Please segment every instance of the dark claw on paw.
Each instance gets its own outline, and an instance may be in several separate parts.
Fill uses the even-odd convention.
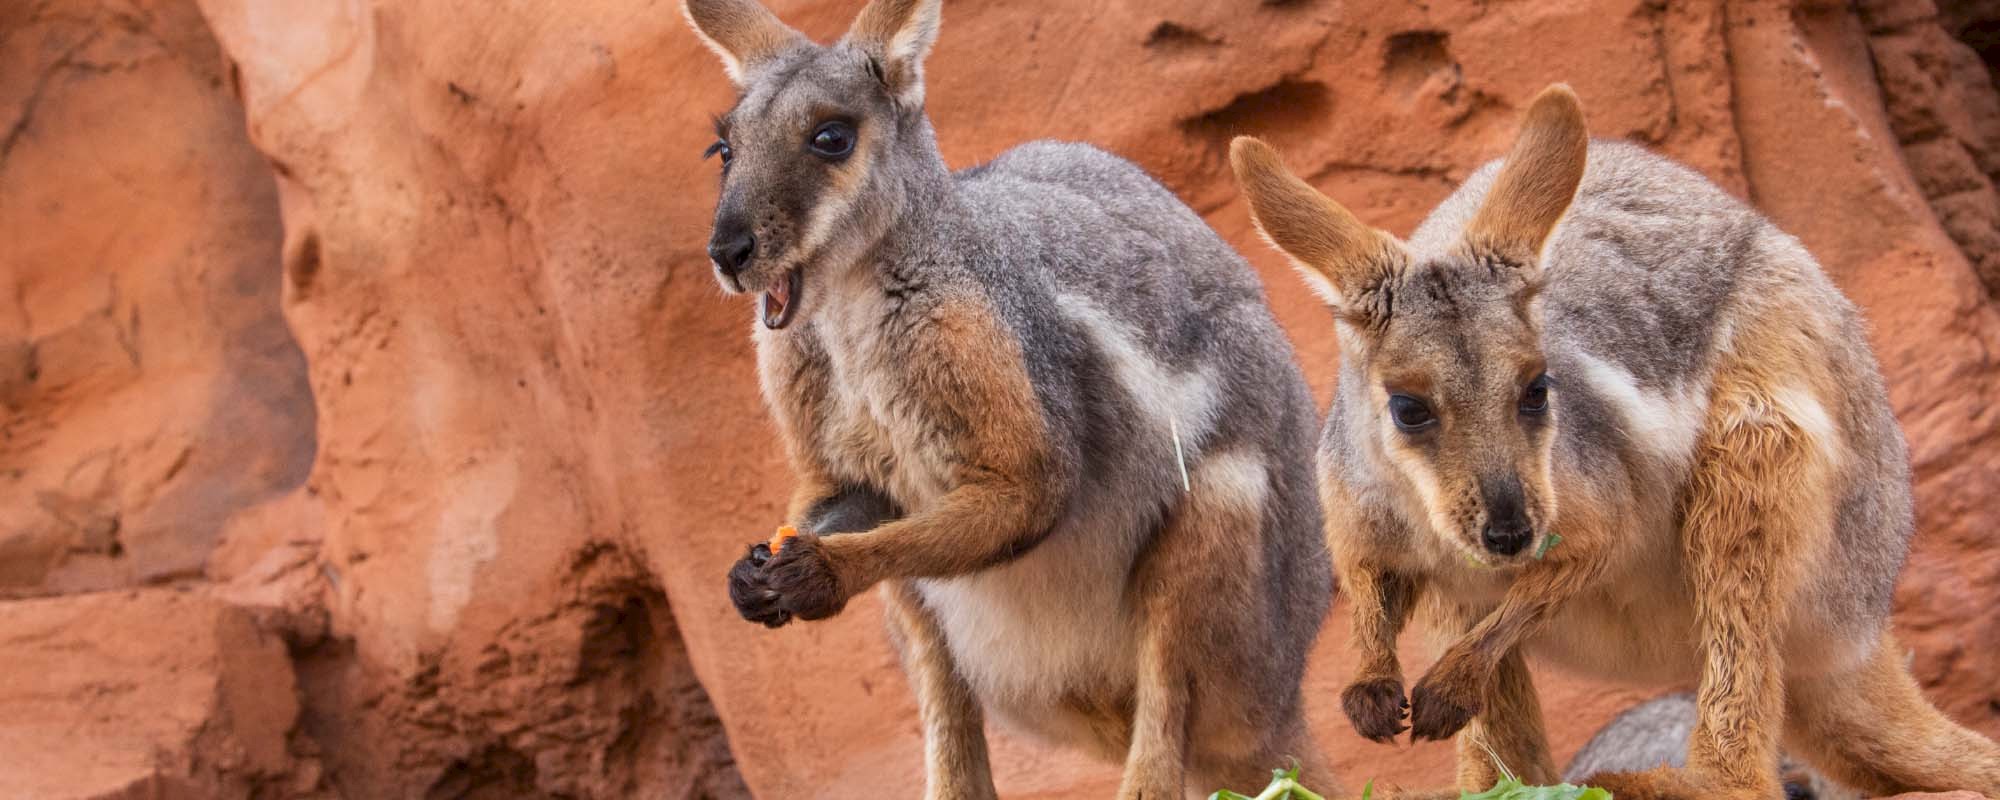
[[[1468,724],[1478,709],[1459,702],[1426,682],[1421,682],[1412,690],[1410,727],[1413,741],[1442,741],[1454,735]]]
[[[1342,693],[1342,708],[1357,732],[1365,738],[1381,743],[1392,743],[1395,737],[1408,729],[1402,722],[1410,705],[1405,699],[1400,681],[1392,678],[1381,678],[1351,684]]]

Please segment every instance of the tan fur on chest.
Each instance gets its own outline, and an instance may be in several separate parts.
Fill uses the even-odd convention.
[[[828,315],[822,328],[827,340],[830,386],[821,427],[815,432],[817,448],[840,477],[883,488],[908,512],[919,512],[949,488],[949,455],[946,438],[913,395],[921,390],[910,373],[910,354],[883,337],[882,326],[890,312],[881,294],[865,286],[845,291],[837,314]]]
[[[824,424],[817,435],[828,462],[840,477],[884,488],[897,503],[909,511],[920,511],[949,488],[945,454],[933,442],[927,430],[931,422],[907,411],[894,400],[892,382],[878,375],[837,382]]]

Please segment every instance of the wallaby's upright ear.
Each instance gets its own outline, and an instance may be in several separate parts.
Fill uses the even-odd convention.
[[[922,64],[937,36],[941,17],[941,0],[871,0],[858,16],[846,36],[846,40],[870,55],[881,68],[882,79],[899,104],[908,107],[921,105],[923,98]]]
[[[1231,163],[1241,189],[1249,201],[1254,221],[1265,238],[1294,261],[1302,275],[1344,318],[1365,315],[1370,310],[1355,306],[1358,293],[1383,279],[1408,259],[1400,243],[1391,235],[1363,223],[1349,211],[1286,170],[1276,150],[1252,137],[1237,137],[1231,144]]]
[[[746,70],[761,61],[805,42],[804,36],[785,24],[756,0],[683,0],[683,11],[696,33],[723,61],[725,70],[733,82],[742,86]]]
[[[1588,133],[1577,96],[1564,84],[1547,87],[1535,98],[1526,114],[1521,131],[1488,194],[1464,233],[1467,244],[1534,268],[1543,245],[1571,203],[1582,178],[1587,161]]]

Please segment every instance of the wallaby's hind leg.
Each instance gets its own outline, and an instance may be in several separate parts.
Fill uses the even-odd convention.
[[[1131,743],[1118,796],[1122,800],[1179,800],[1184,792],[1192,682],[1192,675],[1175,640],[1186,633],[1175,628],[1180,619],[1168,603],[1146,598],[1147,613],[1142,627]]]
[[[1228,587],[1218,572],[1229,560],[1223,526],[1259,524],[1254,517],[1246,519],[1232,499],[1221,495],[1235,488],[1215,478],[1223,471],[1216,458],[1196,469],[1189,478],[1192,488],[1151,545],[1151,551],[1140,562],[1132,583],[1136,592],[1139,643],[1132,731],[1118,798],[1124,800],[1179,800],[1184,795],[1189,755],[1189,737],[1196,678],[1192,644],[1206,636],[1209,619],[1203,598],[1224,603],[1221,592],[1240,591],[1240,587]]]
[[[903,580],[884,583],[883,596],[892,635],[917,698],[924,733],[926,764],[926,800],[994,800],[998,797],[991,775],[981,708],[971,689],[960,676],[950,654],[943,631],[913,586]]]
[[[1784,364],[1785,350],[1774,348],[1717,373],[1707,422],[1696,450],[1696,462],[1688,485],[1681,542],[1693,599],[1701,669],[1697,699],[1698,714],[1685,768],[1596,776],[1590,780],[1623,800],[1658,800],[1662,798],[1718,798],[1767,800],[1781,795],[1776,742],[1784,711],[1781,643],[1787,600],[1797,579],[1791,567],[1813,538],[1827,536],[1832,524],[1827,508],[1828,467],[1821,444],[1768,387],[1786,379],[1770,369]]]
[[[1204,780],[1253,781],[1259,789],[1290,756],[1315,773],[1313,786],[1330,786],[1334,782],[1315,752],[1286,750],[1310,744],[1300,712],[1298,676],[1272,666],[1277,655],[1261,552],[1260,532],[1266,532],[1266,503],[1275,502],[1265,459],[1255,451],[1211,450],[1189,473],[1190,487],[1140,559],[1129,584],[1140,641],[1132,732],[1119,799],[1180,800],[1191,770]]]
[[[1491,789],[1500,776],[1495,759],[1529,785],[1553,784],[1559,776],[1549,751],[1541,712],[1530,672],[1517,648],[1503,657],[1483,709],[1456,737],[1458,758],[1458,786],[1461,790],[1478,793]]]
[[[1956,724],[1930,704],[1906,669],[1893,638],[1885,634],[1872,655],[1853,671],[1836,676],[1791,680],[1787,687],[1786,745],[1830,777],[1870,793],[1893,794],[1904,792],[1968,790],[2000,798],[2000,745]]]

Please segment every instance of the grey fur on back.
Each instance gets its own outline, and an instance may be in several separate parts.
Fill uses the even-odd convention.
[[[1260,282],[1245,262],[1184,204],[1134,165],[1086,145],[1036,141],[1008,151],[991,163],[959,174],[967,205],[980,209],[972,225],[981,233],[1005,243],[1007,257],[974,266],[1002,313],[1018,328],[1041,334],[1023,337],[1030,371],[1049,411],[1067,422],[1078,441],[1085,474],[1103,474],[1138,435],[1118,422],[1141,414],[1114,386],[1098,385],[1112,368],[1084,331],[1058,311],[1061,295],[1081,296],[1122,325],[1151,358],[1177,372],[1216,369],[1219,397],[1212,420],[1181,420],[1192,455],[1219,445],[1242,444],[1277,453],[1294,452],[1285,465],[1302,470],[1297,479],[1311,486],[1309,454],[1290,444],[1309,440],[1314,419],[1310,397],[1296,371],[1288,342],[1269,314]],[[1147,474],[1163,506],[1179,488],[1177,471],[1168,459],[1126,467]]]
[[[1573,343],[1615,358],[1645,385],[1673,384],[1701,374],[1710,364],[1717,319],[1736,290],[1753,241],[1770,226],[1755,211],[1732,199],[1696,173],[1629,143],[1601,140],[1592,141],[1585,175],[1567,214],[1545,249],[1545,338],[1550,346]],[[1481,168],[1416,230],[1410,243],[1421,250],[1454,242],[1491,186],[1501,164],[1497,160]]]

